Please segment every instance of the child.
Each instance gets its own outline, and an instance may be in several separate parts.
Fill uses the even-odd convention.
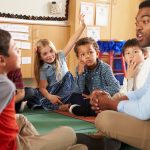
[[[15,42],[11,39],[11,35],[6,31],[0,29],[0,86],[0,121],[0,149],[3,150],[18,150],[16,149],[22,150],[26,149],[27,150],[32,150],[34,149],[39,150],[43,149],[44,150],[50,150],[48,149],[55,150],[66,150],[67,148],[72,150],[83,149],[88,149],[84,146],[80,145],[71,146],[76,142],[76,136],[72,129],[68,127],[61,127],[51,132],[46,135],[39,135],[31,123],[22,115],[15,115],[14,103],[15,99],[15,89],[16,91],[14,84],[8,79],[6,75],[9,71],[17,69],[20,66],[19,61],[19,57],[18,53],[19,51],[16,47]]]
[[[115,78],[112,72],[112,70],[110,66],[102,61],[98,59],[99,53],[99,48],[97,44],[94,39],[87,37],[80,39],[76,44],[74,50],[76,54],[76,55],[81,63],[81,65],[79,62],[78,69],[78,73],[76,79],[76,81],[79,87],[81,93],[88,93],[88,96],[87,94],[83,94],[83,95],[85,98],[85,99],[89,99],[91,94],[93,90],[98,89],[103,90],[107,92],[111,95],[113,95],[119,91],[120,87],[119,83]],[[76,105],[74,105],[70,107],[70,111],[77,115],[79,115],[79,111],[81,113],[81,105],[78,103],[76,103],[80,105],[80,106]],[[89,104],[89,101],[87,100],[85,101],[88,101]],[[83,114],[85,114],[84,111]]]
[[[14,70],[7,73],[8,78],[14,83],[16,88],[15,103],[15,109],[17,113],[22,112],[25,106],[28,99],[30,99],[30,97],[34,96],[34,90],[32,88],[26,87],[24,89],[24,85],[22,77],[21,69],[19,69],[21,68]]]
[[[149,71],[149,59],[144,59],[147,58],[147,51],[141,48],[137,39],[134,38],[132,39],[127,40],[123,47],[123,53],[125,61],[127,64],[126,76],[124,78],[123,85],[120,91],[113,96],[113,98],[117,98],[117,96],[126,94],[129,91],[133,91],[142,87],[148,75]]]
[[[59,109],[64,110],[66,105],[67,109],[69,104],[65,105],[62,104],[69,103],[69,99],[75,87],[75,84],[74,79],[72,75],[68,70],[65,57],[67,56],[73,47],[75,43],[83,31],[85,27],[84,18],[83,14],[81,17],[81,25],[79,28],[71,38],[67,44],[63,51],[57,52],[56,48],[54,46],[50,41],[46,39],[42,39],[38,41],[36,45],[35,60],[34,73],[35,71],[35,78],[39,86],[39,92],[38,89],[35,93],[36,97],[31,100],[28,101],[28,105],[30,108],[34,108],[38,106],[42,107],[46,110],[54,110]]]

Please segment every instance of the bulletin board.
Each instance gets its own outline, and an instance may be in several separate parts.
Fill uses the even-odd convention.
[[[0,21],[0,29],[3,29],[9,31],[12,37],[15,41],[17,46],[20,50],[20,54],[21,58],[20,61],[21,65],[21,69],[23,77],[24,78],[32,78],[33,76],[33,59],[32,42],[32,25],[13,24],[9,23],[1,23]]]
[[[67,21],[68,17],[68,14],[69,0],[37,0],[39,1],[35,0],[30,1],[30,6],[34,6],[34,9],[31,8],[33,7],[29,7],[29,2],[27,1],[22,1],[20,4],[20,0],[11,1],[9,0],[4,0],[0,7],[0,17],[5,18],[19,19],[24,20],[33,21],[37,22],[36,21],[44,22],[42,21]],[[8,2],[11,7],[9,9],[8,4]],[[16,4],[17,2],[17,6],[16,8]]]

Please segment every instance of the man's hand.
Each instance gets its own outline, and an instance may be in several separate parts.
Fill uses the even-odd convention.
[[[92,109],[96,112],[99,112],[105,110],[117,110],[117,106],[119,102],[117,101],[112,101],[112,99],[109,93],[108,93],[104,91],[98,90],[96,90],[92,92],[90,103],[92,105]]]

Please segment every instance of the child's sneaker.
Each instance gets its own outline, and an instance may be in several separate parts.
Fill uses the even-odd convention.
[[[77,104],[73,104],[75,105],[71,105],[69,109],[69,112],[75,115],[80,116],[88,116],[88,115],[85,109],[79,105]]]
[[[22,101],[20,106],[19,113],[23,112],[24,109],[27,103],[27,101]]]

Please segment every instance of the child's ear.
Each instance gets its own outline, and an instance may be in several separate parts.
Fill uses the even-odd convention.
[[[4,56],[2,55],[0,55],[0,66],[6,66],[6,60]]]

